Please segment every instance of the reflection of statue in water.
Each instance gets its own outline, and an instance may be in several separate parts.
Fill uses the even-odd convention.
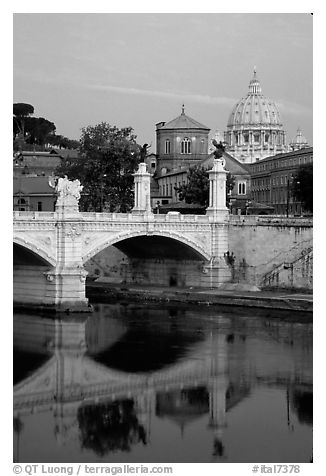
[[[141,162],[144,162],[148,152],[148,149],[152,146],[145,143],[141,148],[140,154],[141,160]]]
[[[214,447],[213,456],[217,456],[220,457],[224,456],[224,451],[225,449],[223,443],[217,438],[215,438],[214,441]]]
[[[56,188],[56,192],[58,193],[59,198],[63,198],[69,196],[74,198],[78,201],[80,198],[80,192],[82,191],[83,187],[78,179],[72,181],[71,182],[65,174],[64,178],[59,177]]]

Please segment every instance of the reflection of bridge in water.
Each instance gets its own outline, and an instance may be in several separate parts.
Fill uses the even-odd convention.
[[[14,347],[27,354],[43,356],[39,367],[14,385],[14,416],[21,421],[30,414],[51,411],[54,416],[56,441],[65,441],[84,429],[88,417],[95,419],[99,411],[104,418],[114,419],[115,412],[126,412],[127,418],[135,417],[148,442],[151,432],[151,422],[154,415],[171,417],[182,426],[190,419],[206,413],[217,440],[221,438],[227,422],[227,412],[242,401],[256,384],[276,385],[289,388],[303,384],[311,384],[309,358],[306,368],[296,368],[293,358],[293,342],[286,342],[281,346],[283,366],[279,368],[280,357],[273,359],[272,344],[266,340],[265,346],[266,358],[263,362],[256,358],[260,353],[258,340],[248,338],[251,328],[244,328],[241,335],[233,335],[231,323],[226,319],[221,319],[221,330],[213,332],[206,329],[182,354],[177,361],[148,372],[128,372],[105,365],[98,356],[105,350],[112,348],[128,331],[123,321],[107,318],[96,322],[94,317],[71,321],[60,321],[21,315],[16,317],[14,325]],[[277,324],[267,327],[261,324],[255,332],[261,335],[273,335],[278,342],[288,339],[292,333],[280,334]],[[312,353],[310,348],[301,351]]]

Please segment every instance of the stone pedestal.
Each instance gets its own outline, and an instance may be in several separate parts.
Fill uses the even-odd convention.
[[[56,311],[82,312],[91,310],[88,304],[88,300],[85,296],[85,284],[87,273],[83,266],[82,259],[82,221],[79,214],[79,208],[78,204],[82,187],[79,180],[70,181],[66,178],[59,178],[56,190],[58,196],[55,209],[58,218],[57,225],[57,263],[56,267],[46,273],[46,278],[49,283],[48,297],[53,301]]]
[[[214,288],[226,282],[230,281],[231,277],[231,272],[225,260],[224,256],[228,249],[228,233],[229,211],[226,205],[226,178],[227,172],[224,168],[224,158],[215,158],[212,169],[208,172],[209,176],[209,206],[206,210],[206,213],[212,222],[212,243],[211,247],[212,257],[209,263],[205,265],[203,271],[206,276],[206,282],[208,287]]]
[[[224,158],[214,158],[213,168],[208,172],[209,176],[209,206],[206,210],[206,215],[209,215],[213,221],[223,222],[228,220],[229,212],[228,208],[226,206],[226,178],[227,172],[224,168]]]
[[[150,204],[150,179],[151,175],[146,169],[146,163],[140,163],[137,171],[134,175],[134,207],[132,210],[132,214],[145,214],[152,215],[152,212]]]

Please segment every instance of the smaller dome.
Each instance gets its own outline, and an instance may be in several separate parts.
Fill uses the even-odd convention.
[[[309,147],[308,141],[302,133],[301,129],[299,128],[298,127],[296,134],[296,135],[293,139],[290,144],[290,147],[295,150],[298,149],[306,147]]]

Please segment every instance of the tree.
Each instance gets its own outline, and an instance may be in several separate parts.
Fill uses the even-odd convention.
[[[67,175],[69,179],[79,179],[84,188],[80,204],[85,211],[101,211],[106,210],[112,212],[127,212],[133,207],[133,186],[134,182],[133,175],[140,160],[140,152],[141,148],[136,142],[136,138],[131,127],[127,127],[120,129],[105,122],[93,126],[83,127],[80,142],[80,156],[77,160],[69,158],[63,161],[61,165],[57,170],[57,175]]]
[[[209,203],[209,178],[208,171],[204,167],[196,165],[196,166],[190,168],[187,174],[187,183],[176,188],[179,196],[179,200],[185,200],[185,202],[189,204],[192,203],[198,204],[202,206],[208,207]],[[228,205],[229,199],[229,192],[233,189],[235,181],[233,177],[228,172],[226,183],[226,201]]]
[[[32,144],[43,145],[47,143],[49,138],[55,134],[56,128],[54,123],[44,118],[28,117],[25,122],[26,122],[26,143]]]
[[[60,135],[55,134],[53,135],[48,136],[47,141],[48,144],[55,147],[59,147],[61,149],[78,149],[80,146],[80,142],[76,140],[68,139],[67,137]]]
[[[78,411],[77,417],[82,448],[93,450],[97,455],[102,457],[112,452],[121,451],[130,452],[133,446],[140,443],[147,445],[147,437],[145,429],[138,420],[135,409],[134,401],[130,399],[125,400],[120,400],[105,404],[92,405],[82,406]]]
[[[303,208],[307,211],[312,212],[313,210],[313,163],[309,164],[305,164],[300,166],[296,174],[293,178],[292,185],[292,194],[294,198],[302,203]]]
[[[25,103],[14,103],[13,106],[13,119],[14,137],[16,137],[16,135],[20,133],[24,138],[25,132],[25,125],[26,117],[27,119],[30,115],[34,114],[34,108],[32,105]]]

